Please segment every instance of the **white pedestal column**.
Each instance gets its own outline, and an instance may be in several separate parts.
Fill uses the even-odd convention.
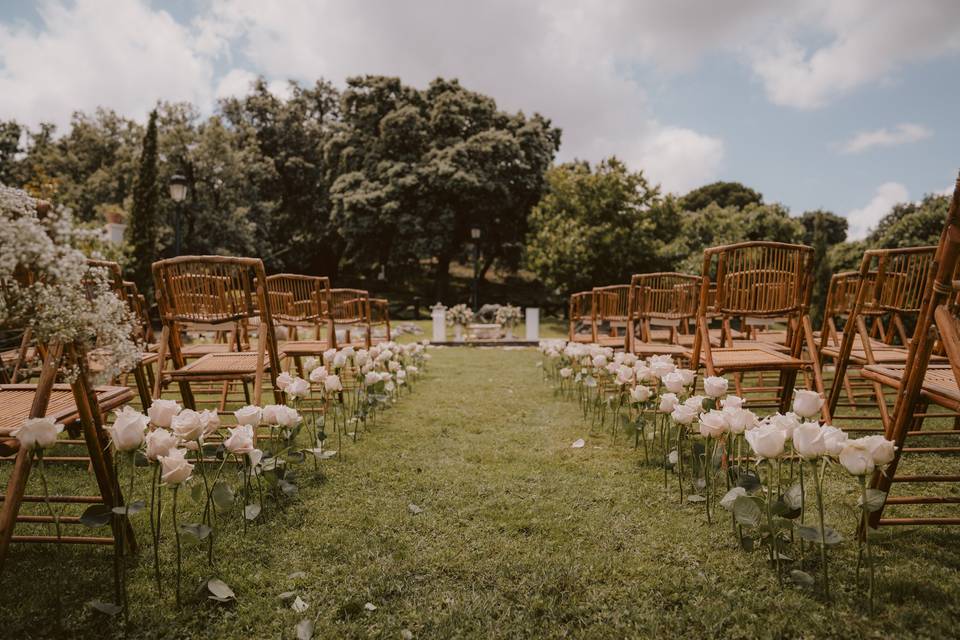
[[[539,341],[539,308],[525,308],[525,313],[526,341]]]
[[[434,307],[431,314],[432,320],[432,342],[446,342],[446,316],[445,309],[441,307]]]

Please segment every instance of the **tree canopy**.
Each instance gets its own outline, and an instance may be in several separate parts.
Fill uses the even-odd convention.
[[[762,194],[738,182],[729,182],[719,181],[702,186],[691,191],[681,198],[680,205],[682,209],[689,211],[699,211],[713,203],[722,208],[742,208],[752,205],[762,204]]]

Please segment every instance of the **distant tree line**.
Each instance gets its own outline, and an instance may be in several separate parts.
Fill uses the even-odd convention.
[[[149,262],[173,254],[173,204],[166,191],[172,175],[184,175],[189,188],[183,211],[182,253],[256,255],[263,258],[269,271],[290,271],[375,281],[381,273],[394,285],[430,281],[433,289],[419,293],[447,301],[451,263],[469,261],[472,228],[480,229],[481,271],[526,272],[542,286],[545,297],[561,300],[572,291],[629,280],[630,274],[656,270],[699,272],[704,247],[756,239],[809,243],[816,248],[817,271],[814,304],[822,304],[829,272],[856,267],[864,249],[936,243],[948,203],[948,197],[929,195],[921,202],[896,205],[864,241],[846,242],[847,220],[829,211],[809,211],[794,217],[783,204],[765,202],[761,193],[737,182],[715,182],[680,196],[668,194],[617,159],[553,164],[562,133],[545,116],[501,111],[492,98],[462,87],[456,80],[437,79],[424,89],[413,88],[392,77],[366,76],[348,79],[342,91],[323,79],[308,87],[293,82],[283,97],[269,90],[264,79],[255,81],[246,95],[220,100],[214,114],[204,117],[189,103],[160,103],[144,125],[107,109],[75,114],[64,132],[47,123],[31,129],[13,121],[0,121],[0,181],[70,206],[80,221],[99,226],[106,218],[127,215],[126,265],[128,275],[149,289]]]

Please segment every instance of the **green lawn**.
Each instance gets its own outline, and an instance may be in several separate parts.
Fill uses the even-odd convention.
[[[144,549],[130,576],[132,615],[129,625],[83,608],[85,600],[112,598],[111,556],[107,549],[14,546],[2,576],[0,600],[4,621],[0,637],[291,638],[302,617],[316,621],[315,637],[412,637],[673,637],[677,638],[836,637],[955,637],[960,605],[960,552],[955,531],[933,528],[885,529],[875,535],[879,569],[878,612],[869,618],[855,582],[855,483],[836,472],[830,477],[828,519],[848,540],[831,554],[835,602],[830,606],[800,587],[780,587],[761,554],[736,551],[728,519],[708,526],[701,504],[678,506],[675,486],[664,489],[662,470],[642,465],[642,457],[622,435],[614,443],[609,433],[589,433],[574,402],[557,398],[538,373],[534,349],[434,349],[428,376],[355,444],[345,444],[343,460],[325,462],[326,479],[304,478],[300,495],[281,508],[271,507],[244,538],[238,514],[220,524],[216,569],[208,567],[203,548],[187,545],[184,580],[187,603],[177,612],[171,591],[172,553],[168,543],[163,550],[168,585],[162,600],[154,594],[146,519],[138,524]],[[237,591],[237,603],[222,605],[192,593],[212,574],[220,577]],[[293,591],[310,607],[300,615],[278,596]],[[64,632],[55,630],[57,592],[62,604]],[[571,449],[572,441],[585,437],[586,448]],[[60,483],[76,481],[61,470]]]

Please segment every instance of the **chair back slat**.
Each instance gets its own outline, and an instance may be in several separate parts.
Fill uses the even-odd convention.
[[[184,256],[155,262],[153,267],[158,303],[161,315],[165,321],[208,324],[234,323],[255,318],[262,315],[262,307],[266,307],[265,293],[261,288],[265,280],[263,265],[259,259],[216,256]]]
[[[285,273],[267,276],[267,290],[274,320],[281,322],[300,323],[316,323],[329,317],[331,290],[329,278]]]
[[[716,284],[716,293],[712,300],[708,297],[711,312],[726,316],[774,317],[796,314],[804,307],[812,276],[812,247],[771,242],[747,242],[738,244],[707,249],[704,254],[704,275],[715,274],[712,279],[703,281],[708,288],[711,281]]]

